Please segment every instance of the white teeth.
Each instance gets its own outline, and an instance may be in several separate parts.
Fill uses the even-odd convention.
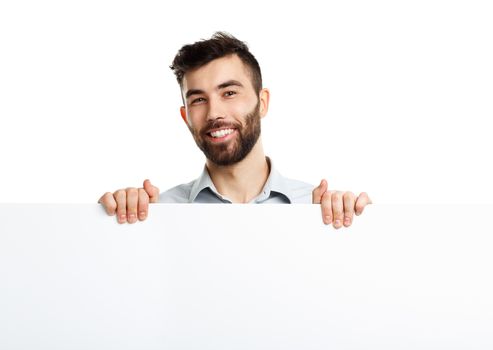
[[[220,130],[212,132],[211,131],[211,136],[215,138],[218,138],[223,137],[230,134],[235,130],[231,129],[222,129],[224,130]]]

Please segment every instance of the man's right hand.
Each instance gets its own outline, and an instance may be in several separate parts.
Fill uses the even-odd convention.
[[[143,184],[143,188],[134,188],[120,189],[113,193],[107,192],[99,199],[98,203],[101,203],[105,209],[108,215],[112,216],[116,214],[118,223],[121,224],[127,222],[131,224],[137,222],[137,220],[143,221],[147,218],[148,212],[148,207],[149,203],[154,203],[158,202],[159,196],[159,189],[151,184],[150,180],[145,180]]]

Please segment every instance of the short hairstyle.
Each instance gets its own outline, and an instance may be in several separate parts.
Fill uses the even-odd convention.
[[[257,60],[249,50],[247,44],[239,40],[230,34],[223,32],[217,32],[209,39],[203,39],[192,44],[184,45],[177,53],[170,67],[174,73],[180,86],[183,87],[183,77],[188,71],[205,65],[215,59],[224,57],[235,53],[249,69],[254,90],[258,93],[262,90],[262,80],[260,67]]]

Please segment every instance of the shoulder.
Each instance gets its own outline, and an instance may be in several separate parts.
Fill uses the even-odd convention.
[[[291,204],[307,204],[312,203],[312,193],[314,186],[308,183],[283,176],[276,168],[273,164],[270,158],[267,157],[267,160],[270,165],[271,169],[268,181],[268,185],[270,189],[283,195],[288,198]]]
[[[315,187],[311,184],[301,181],[289,178],[284,178],[285,185],[288,190],[290,200],[292,204],[312,204],[312,192]]]
[[[173,187],[159,194],[159,203],[189,203],[190,194],[194,181]]]

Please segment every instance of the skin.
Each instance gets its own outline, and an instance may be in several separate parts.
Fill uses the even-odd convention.
[[[253,87],[249,70],[236,55],[230,55],[212,61],[206,65],[186,73],[183,80],[182,89],[185,104],[180,109],[181,117],[191,131],[202,131],[195,134],[196,142],[203,141],[210,144],[213,150],[229,152],[238,145],[239,129],[244,130],[246,116],[256,111],[259,118],[264,118],[268,111],[270,94],[268,89],[264,88],[257,94]],[[269,169],[263,149],[260,136],[250,152],[242,160],[230,165],[219,165],[207,159],[206,164],[209,174],[219,193],[234,203],[247,203],[257,196],[263,189],[269,174]],[[326,225],[332,224],[334,228],[349,227],[352,223],[355,215],[360,215],[368,204],[372,203],[365,191],[358,196],[351,192],[329,191],[327,182],[324,178],[312,192],[313,204],[320,204],[323,221]],[[99,200],[109,215],[116,215],[119,223],[133,223],[147,219],[149,203],[158,203],[159,189],[146,179],[141,188],[129,188],[117,190],[113,193],[107,192]],[[218,124],[220,130],[236,126],[233,133],[219,140],[211,137],[205,132],[218,129],[216,126],[211,129],[212,122]]]

